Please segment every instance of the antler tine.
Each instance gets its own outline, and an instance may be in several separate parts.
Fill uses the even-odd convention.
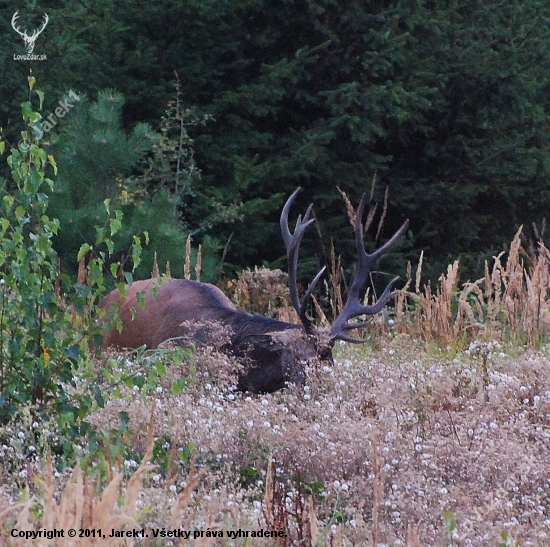
[[[408,220],[404,222],[397,232],[381,247],[369,255],[364,249],[362,217],[367,197],[364,193],[357,209],[354,228],[356,247],[358,255],[358,264],[357,271],[351,286],[345,306],[335,321],[330,330],[331,335],[335,338],[357,343],[365,341],[363,340],[352,338],[344,334],[345,331],[364,326],[369,322],[349,323],[349,320],[360,315],[372,315],[379,312],[393,295],[392,289],[399,277],[395,278],[388,284],[380,297],[375,304],[368,306],[362,305],[359,298],[361,291],[367,282],[371,267],[380,257],[392,247],[408,228]]]
[[[308,301],[316,285],[325,269],[325,266],[319,271],[309,286],[301,303],[300,302],[297,285],[297,275],[299,248],[304,234],[307,227],[313,223],[315,219],[310,219],[313,204],[310,204],[303,217],[299,215],[297,220],[295,229],[293,234],[290,232],[288,218],[290,209],[295,198],[301,190],[299,186],[288,199],[282,211],[280,221],[281,230],[287,253],[288,264],[289,286],[291,301],[300,318],[306,332],[311,333],[313,329],[313,321],[308,315],[306,309]]]
[[[12,22],[12,26],[16,32],[22,36],[25,34],[22,32],[15,26],[18,18],[18,11],[16,11],[13,16],[12,19],[11,24]]]
[[[43,17],[43,22],[40,28],[34,30],[32,36],[29,38],[34,38],[41,34],[42,32],[45,28],[49,20],[48,15],[45,13]]]

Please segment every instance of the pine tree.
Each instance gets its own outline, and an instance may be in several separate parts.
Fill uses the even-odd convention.
[[[84,242],[94,242],[93,226],[100,223],[105,213],[103,201],[109,198],[121,206],[128,200],[122,190],[122,181],[154,142],[155,136],[148,124],[137,124],[129,136],[120,127],[121,108],[124,102],[122,96],[109,90],[100,93],[96,102],[81,98],[60,125],[59,136],[52,131],[45,136],[54,143],[53,149],[58,159],[59,171],[59,181],[51,200],[51,212],[60,222],[61,227],[55,244],[64,268],[74,273],[76,266],[77,251]],[[131,245],[132,235],[138,235],[147,230],[148,224],[142,224],[135,234],[122,231],[119,254]],[[162,216],[164,222],[171,216],[165,211]]]

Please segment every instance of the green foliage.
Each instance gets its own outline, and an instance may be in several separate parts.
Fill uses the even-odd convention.
[[[53,189],[53,181],[46,175],[46,170],[56,172],[54,157],[48,155],[33,136],[34,125],[42,118],[28,101],[22,104],[23,120],[27,129],[21,133],[22,137],[18,148],[12,148],[7,160],[13,180],[13,186],[5,182],[1,189],[0,218],[0,423],[6,423],[16,415],[20,407],[33,406],[38,414],[54,414],[61,428],[72,435],[81,433],[81,426],[85,428],[83,420],[91,406],[90,396],[75,394],[74,374],[82,355],[82,335],[71,328],[71,315],[60,301],[58,283],[58,259],[52,245],[52,239],[59,229],[59,221],[47,215],[48,193]],[[29,78],[30,89],[34,87],[34,78]]]
[[[52,199],[51,207],[62,227],[54,242],[65,270],[75,274],[76,266],[72,258],[89,237],[95,225],[108,221],[102,200],[109,199],[124,215],[124,224],[119,224],[110,257],[122,262],[127,261],[136,234],[148,233],[148,246],[140,257],[140,264],[135,271],[136,276],[143,278],[149,277],[153,269],[155,254],[162,269],[168,262],[174,275],[182,277],[185,258],[186,239],[189,233],[197,234],[221,221],[231,222],[236,216],[236,209],[211,202],[185,207],[184,203],[197,198],[201,172],[194,163],[192,141],[187,132],[187,127],[206,122],[206,118],[198,118],[191,109],[184,109],[179,101],[170,105],[161,125],[160,135],[154,135],[146,124],[138,124],[129,136],[120,127],[123,98],[112,91],[99,92],[98,101],[90,103],[83,98],[63,121],[59,138],[53,136],[59,164],[59,184]],[[217,239],[203,235],[202,248],[202,280],[215,280],[219,272],[219,257],[222,246]],[[200,216],[205,209],[209,212]]]
[[[188,465],[197,452],[197,446],[193,443],[189,443],[176,449],[173,445],[175,438],[171,435],[165,435],[155,440],[153,452],[153,460],[158,467],[160,474],[166,479],[167,473],[174,464],[177,463],[184,466]]]
[[[101,481],[107,481],[115,461],[120,464],[124,461],[126,471],[132,472],[138,465],[140,459],[140,455],[128,448],[134,435],[134,431],[130,427],[129,420],[129,416],[127,412],[122,411],[118,413],[118,424],[111,427],[106,430],[100,431],[95,429],[90,432],[87,438],[87,450],[82,460],[83,467],[93,466],[94,471],[99,477]]]
[[[89,103],[86,98],[81,98],[78,105],[72,110],[62,126],[63,144],[58,160],[63,167],[62,178],[68,185],[63,195],[66,206],[76,207],[83,202],[101,203],[103,199],[112,198],[117,192],[117,179],[128,173],[138,160],[150,148],[155,137],[149,125],[138,122],[129,136],[120,128],[121,120],[121,111],[124,101],[121,95],[111,90],[104,90],[99,93],[96,102]]]
[[[179,90],[180,82],[176,75],[177,80],[176,93],[176,100],[169,101],[165,113],[161,118],[159,133],[152,146],[150,155],[143,161],[139,169],[141,173],[138,177],[129,178],[124,182],[136,192],[147,190],[156,191],[160,189],[165,189],[171,193],[179,196],[192,195],[195,188],[200,182],[200,170],[195,163],[194,157],[193,140],[188,133],[188,129],[200,125],[204,126],[211,118],[207,115],[201,115],[193,108],[186,108],[184,104]]]
[[[174,350],[161,349],[151,350],[142,347],[132,352],[108,359],[101,371],[102,380],[108,385],[106,390],[114,402],[130,403],[137,392],[144,405],[149,404],[151,400],[166,388],[167,363],[176,370],[187,359],[195,355],[194,349],[186,349],[178,348]],[[88,439],[88,448],[84,463],[86,464],[94,462],[94,467],[98,467],[104,479],[113,463],[124,461],[125,471],[133,472],[140,458],[129,449],[132,437],[138,433],[130,427],[127,412],[120,412],[118,422],[90,432]],[[188,463],[197,448],[191,443],[179,448],[175,454],[171,454],[171,443],[167,444],[165,439],[156,439],[153,460],[160,466],[160,471],[164,476],[174,456],[183,464]],[[196,370],[192,367],[188,367],[188,373],[170,381],[170,393],[177,396],[184,388],[192,387],[196,380]],[[103,407],[103,392],[97,388],[96,401]]]
[[[22,439],[45,452],[51,449],[55,455],[70,461],[82,446],[84,435],[91,435],[90,442],[97,437],[85,419],[95,404],[103,405],[103,398],[100,390],[86,387],[90,374],[87,361],[88,349],[87,335],[93,330],[91,318],[98,295],[105,292],[105,267],[114,248],[112,238],[122,227],[122,211],[111,211],[109,199],[104,202],[105,224],[96,224],[94,246],[87,243],[71,258],[75,261],[89,254],[87,285],[72,285],[70,278],[59,273],[59,258],[53,247],[53,239],[60,229],[60,221],[49,215],[48,206],[54,183],[48,172],[57,173],[56,161],[40,145],[42,117],[29,100],[22,104],[24,126],[18,148],[11,148],[7,161],[11,174],[11,181],[5,180],[0,191],[0,436],[9,435],[12,430],[4,424],[26,424]],[[135,268],[140,264],[141,240],[134,238],[131,250],[132,262]],[[42,105],[43,93],[34,89],[35,79],[29,76],[31,95],[37,94]],[[4,151],[6,142],[0,141],[0,152]],[[131,280],[132,274],[126,273],[127,280]]]
[[[415,248],[425,248],[428,263],[435,264],[429,276],[439,275],[449,259],[461,255],[469,272],[480,271],[486,253],[509,242],[518,224],[543,218],[547,201],[548,151],[545,123],[548,100],[543,91],[549,60],[548,38],[541,15],[548,16],[548,5],[541,3],[510,2],[504,13],[489,3],[437,5],[399,1],[367,6],[359,1],[343,4],[317,1],[288,4],[283,8],[260,2],[241,3],[230,12],[219,10],[220,23],[216,30],[228,37],[212,50],[191,45],[192,32],[180,38],[183,65],[199,67],[212,78],[206,103],[218,122],[202,137],[197,137],[197,157],[205,157],[204,179],[215,184],[217,180],[239,192],[245,202],[282,191],[288,194],[299,183],[315,196],[316,210],[326,234],[331,234],[352,261],[353,246],[341,218],[343,209],[337,201],[336,183],[355,197],[365,190],[376,170],[381,178],[380,190],[389,184],[391,206],[386,224],[388,233],[400,223],[403,214],[410,216]],[[261,242],[276,238],[276,214],[266,207],[261,217],[247,215],[244,226],[235,233],[231,258],[245,264],[252,254],[271,261],[282,248],[264,249]],[[210,71],[225,44],[227,61]],[[195,101],[192,88],[192,77],[184,91]],[[230,19],[235,25],[223,26]]]
[[[261,473],[256,469],[252,467],[248,467],[239,469],[240,480],[243,487],[249,487],[257,483],[258,481],[263,479]]]
[[[83,89],[91,96],[116,84],[129,101],[120,116],[126,129],[142,119],[156,124],[171,94],[174,69],[181,75],[180,92],[188,104],[197,105],[193,164],[202,165],[201,185],[189,186],[177,207],[183,221],[200,241],[206,235],[224,243],[232,236],[227,258],[230,268],[276,261],[284,254],[276,219],[284,197],[299,185],[306,188],[297,209],[315,197],[317,217],[321,220],[324,249],[332,236],[346,263],[353,262],[354,250],[335,185],[341,186],[355,202],[377,172],[381,181],[375,197],[379,202],[385,185],[391,188],[385,235],[391,233],[407,215],[411,220],[409,259],[425,249],[425,274],[433,279],[459,254],[467,276],[478,275],[484,260],[511,240],[519,224],[541,226],[547,210],[550,161],[546,121],[549,104],[546,83],[550,60],[550,39],[546,27],[550,11],[548,2],[511,0],[504,5],[487,2],[410,2],[399,0],[375,3],[319,1],[273,3],[266,0],[243,0],[236,2],[174,1],[144,4],[123,3],[114,10],[110,2],[97,2],[92,9],[64,0],[48,11],[57,31],[42,33],[38,45],[49,55],[47,63],[36,63],[32,70],[57,74],[46,96],[57,97],[67,88]],[[16,135],[9,118],[14,103],[23,100],[15,84],[26,69],[25,63],[8,62],[7,56],[0,59],[0,94],[8,99],[0,108],[0,123],[10,138]],[[147,180],[147,188],[183,189],[183,182],[174,180],[169,161]],[[9,32],[0,37],[3,52],[22,47]],[[39,21],[43,13],[38,6],[27,6],[28,21]],[[202,126],[202,112],[209,112],[217,121]],[[213,222],[206,222],[216,210],[224,213]],[[317,242],[314,251],[321,257],[324,251]],[[19,5],[7,2],[12,14]],[[174,151],[173,142],[160,147]]]
[[[129,354],[108,360],[102,372],[103,376],[110,384],[110,389],[115,399],[122,397],[121,387],[125,386],[133,390],[138,390],[144,401],[147,397],[153,396],[157,389],[162,390],[161,381],[166,375],[166,365],[168,357],[173,367],[177,367],[187,358],[194,354],[194,350],[178,348],[174,350],[166,350],[160,349],[150,350],[143,347],[132,352],[132,360],[128,360]],[[181,376],[171,384],[171,392],[176,395],[186,386],[195,383],[195,372],[193,368],[187,376]]]
[[[222,245],[218,238],[207,235],[219,223],[231,223],[239,219],[239,207],[234,205],[225,206],[222,202],[205,194],[201,182],[201,172],[194,160],[193,140],[188,133],[189,128],[205,124],[211,117],[199,115],[194,108],[186,108],[181,99],[178,79],[176,101],[170,101],[160,124],[158,137],[152,147],[151,153],[136,167],[137,175],[124,179],[124,192],[131,204],[131,211],[127,212],[129,233],[136,233],[144,226],[148,226],[151,239],[151,250],[156,252],[161,269],[166,263],[170,264],[173,275],[182,277],[185,258],[185,244],[188,233],[193,236],[193,240],[201,243],[202,251],[201,280],[206,281],[215,281],[220,273],[220,256]],[[153,266],[153,252],[144,258],[142,271],[150,272]],[[197,252],[195,248],[191,251],[193,264],[197,258]]]
[[[145,151],[149,149],[155,137],[147,124],[138,124],[129,136],[120,129],[120,114],[123,103],[122,97],[116,93],[108,90],[100,93],[97,102],[91,103],[82,97],[63,121],[59,137],[51,135],[55,144],[53,148],[58,158],[59,178],[51,202],[52,213],[60,220],[61,228],[55,239],[55,246],[60,256],[63,268],[74,274],[76,267],[74,259],[81,246],[87,242],[96,225],[106,223],[109,215],[104,206],[104,200],[112,200],[117,209],[122,206],[120,187],[120,177],[127,175]],[[116,247],[109,250],[120,258],[121,254],[128,256],[135,234],[141,234],[147,230],[147,225],[141,225],[139,230],[133,233],[126,232],[118,218],[109,221],[118,223],[115,231],[119,233],[116,239]]]
[[[447,538],[449,542],[449,547],[455,544],[454,540],[456,535],[457,526],[454,513],[450,511],[443,511],[442,516],[445,523],[445,527],[447,535]]]

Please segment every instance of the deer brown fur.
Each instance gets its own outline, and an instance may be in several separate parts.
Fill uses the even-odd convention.
[[[337,339],[359,342],[364,341],[348,337],[346,332],[365,325],[366,322],[350,322],[351,318],[377,313],[393,295],[391,289],[397,278],[391,281],[374,306],[361,305],[359,294],[368,280],[371,265],[398,240],[407,228],[407,221],[388,242],[371,255],[364,251],[362,218],[365,201],[363,197],[357,211],[355,225],[356,245],[359,257],[359,265],[343,310],[329,330],[316,329],[306,311],[307,302],[324,269],[319,272],[300,301],[296,282],[299,246],[305,230],[312,222],[310,205],[303,219],[299,217],[293,235],[288,228],[288,212],[298,190],[288,199],[281,216],[281,227],[287,251],[289,266],[289,284],[292,302],[303,324],[297,325],[251,314],[239,309],[214,285],[184,279],[160,278],[136,281],[127,287],[124,296],[116,289],[100,301],[100,307],[106,311],[106,317],[115,313],[122,328],[111,327],[104,330],[103,347],[137,348],[144,345],[152,349],[172,338],[176,344],[189,343],[189,338],[198,343],[208,343],[202,337],[200,329],[192,329],[190,325],[213,321],[227,327],[232,334],[227,351],[245,360],[245,371],[240,377],[238,389],[256,392],[271,392],[284,387],[287,382],[303,383],[308,365],[332,361],[331,349]]]

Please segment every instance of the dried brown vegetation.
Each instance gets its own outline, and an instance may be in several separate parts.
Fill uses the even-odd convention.
[[[286,537],[279,540],[242,539],[197,538],[210,545],[413,545],[496,545],[504,532],[528,545],[546,546],[550,533],[550,461],[550,387],[549,349],[506,354],[493,345],[491,355],[481,347],[451,359],[442,354],[427,354],[406,335],[397,335],[380,351],[372,352],[341,345],[335,367],[312,374],[306,387],[258,397],[240,395],[212,382],[211,376],[202,376],[191,391],[173,395],[169,391],[171,379],[168,375],[157,391],[154,432],[157,439],[167,439],[177,454],[191,443],[202,476],[189,478],[189,465],[173,456],[169,479],[156,474],[145,480],[137,496],[127,492],[138,484],[130,478],[125,491],[119,474],[115,488],[109,485],[101,496],[90,487],[83,495],[81,523],[89,523],[85,510],[120,489],[120,499],[136,498],[135,513],[122,504],[118,510],[148,529],[178,525],[187,530],[231,530],[285,529]],[[145,449],[150,398],[128,389],[95,416],[94,423],[103,428],[118,421],[118,411],[128,411],[133,438],[130,446],[138,453]],[[50,522],[23,506],[3,512],[4,530],[20,522],[36,530]],[[51,486],[34,494],[45,505],[55,497]],[[458,528],[449,535],[443,514],[452,514]],[[93,524],[119,513],[98,516],[95,510]],[[59,495],[77,495],[76,487]],[[486,386],[484,362],[489,376]],[[48,468],[39,473],[48,478]],[[172,508],[179,505],[177,518]]]
[[[396,300],[396,318],[398,331],[421,337],[426,341],[455,342],[468,339],[498,339],[535,348],[550,335],[550,252],[541,240],[538,244],[536,252],[527,253],[521,246],[521,227],[513,240],[506,258],[504,251],[495,257],[492,266],[486,262],[484,277],[474,282],[458,284],[459,262],[455,261],[440,278],[438,286],[433,290],[429,283],[421,289],[420,284],[422,264],[422,254],[417,268],[414,290],[411,290],[412,280],[410,273],[406,287],[400,291]]]
[[[102,488],[78,468],[54,481],[46,458],[25,459],[25,450],[0,446],[1,461],[11,458],[12,469],[3,476],[0,504],[0,545],[31,545],[8,535],[13,528],[38,530],[58,526],[148,529],[149,538],[133,540],[135,545],[165,545],[150,530],[164,528],[223,532],[223,538],[172,539],[172,545],[269,546],[382,546],[487,547],[521,545],[544,547],[550,544],[550,360],[548,302],[549,253],[542,244],[534,256],[522,252],[518,232],[506,260],[500,254],[480,281],[459,286],[457,264],[450,266],[437,288],[420,287],[420,272],[398,296],[395,319],[375,322],[377,349],[340,343],[335,347],[335,366],[309,371],[307,385],[257,397],[235,392],[230,386],[235,363],[213,350],[194,353],[173,362],[169,350],[156,356],[167,365],[153,392],[124,386],[105,388],[109,403],[95,414],[92,421],[102,430],[117,424],[121,410],[129,415],[128,452],[145,455],[140,466],[128,459],[112,461],[113,475]],[[151,457],[151,431],[157,445],[166,443],[166,474],[148,468]],[[152,363],[122,355],[110,359],[121,371],[133,374]],[[19,503],[11,478],[25,470],[31,498]],[[228,537],[237,530],[283,530],[284,538]],[[192,387],[175,394],[170,388],[182,375],[192,378]],[[64,545],[35,539],[32,545]],[[132,545],[122,538],[111,545]],[[190,449],[192,460],[178,456]]]

